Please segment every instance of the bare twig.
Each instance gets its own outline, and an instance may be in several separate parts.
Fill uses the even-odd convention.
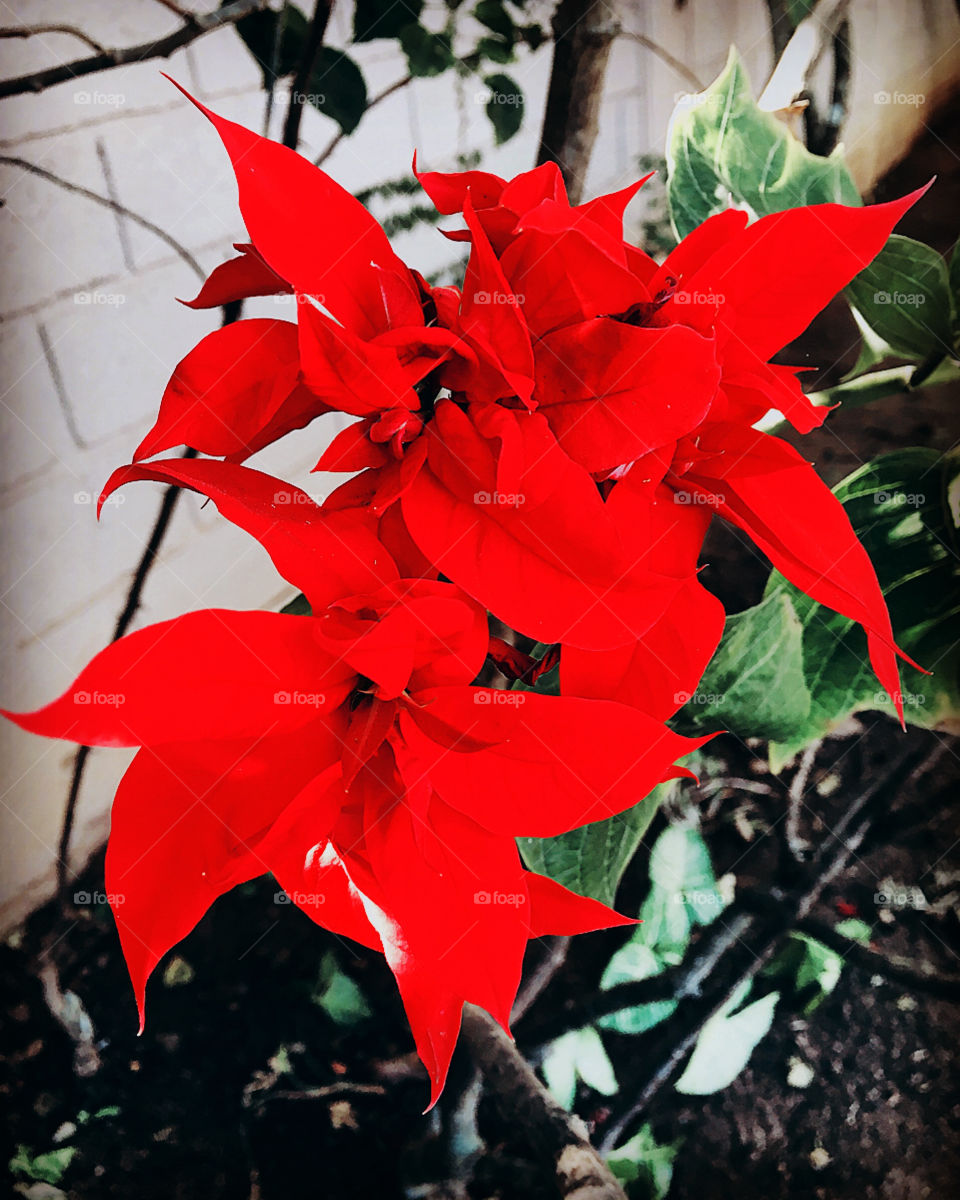
[[[525,1139],[536,1154],[547,1158],[555,1164],[559,1194],[567,1200],[625,1200],[625,1193],[588,1138],[586,1129],[578,1117],[565,1111],[549,1094],[536,1077],[532,1069],[494,1020],[478,1007],[468,1004],[464,1006],[462,1030],[475,1062],[483,1073],[486,1086],[511,1121],[523,1129]]]
[[[58,33],[68,35],[80,40],[96,52],[101,54],[106,52],[103,46],[79,28],[68,24],[52,23],[0,28],[0,39],[17,38],[26,38]]]
[[[706,89],[706,85],[681,61],[674,56],[662,46],[644,35],[628,31],[621,30],[618,36],[642,46],[650,51],[672,69],[694,88],[699,93]]]
[[[799,924],[798,928],[833,949],[848,963],[910,989],[955,1002],[960,999],[960,976],[940,973],[931,965],[898,955],[888,955],[847,937],[825,922],[808,919]]]
[[[785,841],[787,849],[795,862],[805,862],[810,844],[800,836],[800,813],[804,803],[803,799],[821,742],[817,741],[805,750],[790,785],[788,792],[785,826]]]
[[[511,1014],[511,1023],[519,1022],[546,988],[564,963],[570,943],[570,937],[566,936],[550,938],[550,944],[544,957],[523,983],[514,1002]]]
[[[413,76],[407,75],[385,88],[371,99],[369,101],[365,110],[364,115],[375,106],[412,82]],[[321,166],[329,157],[346,135],[341,128],[333,137],[314,162],[316,166]]]
[[[316,0],[314,11],[296,73],[294,77],[282,138],[283,144],[295,150],[299,140],[299,131],[306,94],[323,41],[332,8],[332,0]]]
[[[159,57],[166,58],[205,34],[226,26],[234,25],[243,18],[266,8],[269,0],[235,0],[221,8],[186,19],[179,28],[159,39],[120,49],[105,49],[92,56],[0,82],[0,98],[45,90],[49,87],[90,74]]]
[[[67,180],[34,163],[16,156],[0,155],[0,164],[15,166],[57,185],[67,191],[84,197],[108,208],[116,214],[127,218],[152,233],[166,243],[203,281],[206,277],[206,273],[190,252],[161,227],[115,200]]]

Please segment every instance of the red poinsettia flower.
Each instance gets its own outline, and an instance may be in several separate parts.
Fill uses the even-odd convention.
[[[415,430],[420,401],[415,388],[452,349],[473,357],[454,332],[438,327],[429,286],[397,257],[380,225],[354,197],[298,154],[212,112],[184,92],[211,121],[226,148],[237,177],[240,207],[252,242],[236,246],[241,255],[216,268],[189,307],[210,307],[255,296],[291,293],[297,297],[297,322],[272,319],[241,320],[208,335],[177,367],[162,399],[157,423],[135,452],[136,462],[180,444],[237,461],[333,409],[363,417],[386,414],[403,435],[404,420]]]
[[[717,511],[747,531],[781,571],[815,598],[865,625],[872,664],[900,712],[897,653],[880,585],[840,506],[807,464],[788,445],[750,427],[771,408],[779,409],[802,433],[820,424],[829,410],[812,405],[796,383],[796,370],[767,361],[807,327],[812,318],[879,252],[900,216],[923,192],[892,203],[861,208],[831,204],[784,211],[749,224],[745,212],[729,211],[711,218],[682,241],[660,267],[623,242],[619,226],[629,191],[573,209],[559,188],[533,190],[521,176],[526,205],[505,202],[509,183],[468,172],[420,177],[441,212],[463,211],[473,244],[495,241],[501,273],[533,338],[536,383],[528,401],[542,411],[565,453],[599,479],[609,479],[606,510],[614,517],[628,556],[631,541],[643,568],[684,580],[638,640],[602,648],[572,645],[564,651],[561,678],[571,694],[616,696],[663,718],[675,711],[694,689],[723,632],[723,609],[696,580],[697,555],[711,515]],[[473,189],[479,193],[481,224],[471,218]]]
[[[372,522],[357,512],[324,513],[304,493],[264,474],[225,462],[176,460],[125,467],[114,473],[100,502],[125,481],[148,478],[192,488],[213,499],[223,515],[258,538],[283,574],[306,593],[313,616],[206,609],[131,633],[97,655],[61,697],[33,714],[5,714],[31,732],[92,745],[141,747],[116,795],[107,861],[107,891],[125,898],[114,910],[142,1017],[146,981],[161,956],[193,927],[216,897],[242,881],[272,870],[293,899],[321,925],[383,951],[395,976],[436,1098],[443,1084],[465,1000],[479,1003],[506,1027],[528,937],[622,923],[626,919],[522,868],[514,837],[548,836],[629,808],[663,779],[687,773],[673,762],[707,739],[684,739],[632,707],[613,702],[543,696],[471,686],[489,651],[486,613],[454,584],[402,577],[374,535]]]

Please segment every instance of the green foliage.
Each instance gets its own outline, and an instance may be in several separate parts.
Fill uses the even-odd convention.
[[[311,608],[304,594],[300,593],[280,609],[280,613],[292,615],[311,615]]]
[[[779,983],[781,987],[790,986],[804,1004],[804,1013],[809,1015],[836,986],[840,978],[843,962],[842,957],[820,941],[802,932],[791,931],[785,945],[764,969],[762,975]]]
[[[575,1099],[578,1079],[602,1095],[614,1095],[618,1086],[613,1067],[598,1033],[590,1026],[568,1033],[551,1043],[544,1054],[541,1067],[547,1087],[556,1100],[566,1109],[572,1108]]]
[[[335,954],[329,951],[322,958],[317,985],[311,998],[338,1025],[349,1027],[357,1024],[373,1015],[359,986],[340,969]]]
[[[709,216],[733,203],[747,206],[757,217],[795,206],[831,202],[859,205],[861,201],[853,180],[838,151],[826,157],[810,153],[776,117],[756,106],[748,76],[733,48],[724,71],[703,93],[682,98],[674,113],[667,139],[668,201],[677,236],[684,236]],[[847,288],[847,298],[880,341],[857,365],[855,373],[866,369],[888,353],[904,354],[915,361],[940,360],[958,345],[957,268],[952,263],[953,287],[944,261],[930,246],[894,234],[879,255]]]
[[[724,71],[704,92],[680,99],[668,132],[666,155],[669,173],[667,191],[673,225],[678,237],[683,237],[710,215],[726,206],[731,199],[759,215],[795,206],[833,201],[859,205],[861,199],[841,158],[835,154],[827,158],[810,153],[775,116],[759,109],[753,98],[750,81],[736,50],[732,48]]]
[[[666,1200],[672,1179],[673,1166],[680,1144],[660,1144],[655,1140],[650,1124],[645,1124],[630,1140],[610,1153],[606,1160],[611,1171],[623,1186],[631,1200]]]
[[[649,874],[651,886],[639,914],[641,920],[630,939],[613,955],[601,979],[600,990],[608,990],[622,983],[638,981],[660,975],[666,967],[679,964],[687,951],[694,926],[712,924],[725,906],[717,887],[706,844],[697,829],[669,825],[658,838],[651,851]],[[676,1001],[663,999],[605,1015],[598,1022],[599,1026],[624,1034],[642,1033],[669,1017],[676,1008]]]
[[[839,921],[835,927],[837,933],[851,940],[863,945],[870,945],[872,934],[871,926],[859,918],[851,917]]]
[[[804,678],[803,630],[789,594],[771,594],[755,607],[727,617],[722,641],[707,668],[696,693],[678,716],[677,723],[691,732],[724,728],[742,736],[761,737],[772,740],[790,737],[809,715],[812,700]]]
[[[406,26],[419,20],[424,5],[423,0],[403,0],[399,3],[395,0],[356,0],[353,24],[354,42],[367,42],[375,39],[399,37]]]
[[[960,486],[960,463],[929,449],[913,448],[886,454],[848,476],[835,490],[873,563],[886,599],[898,645],[932,674],[923,675],[906,664],[902,666],[905,717],[909,723],[928,729],[955,722],[960,712],[960,565],[958,558],[958,512],[948,501]],[[893,706],[878,684],[868,661],[865,633],[855,623],[817,604],[774,571],[767,585],[765,596],[789,595],[803,628],[804,677],[811,696],[810,712],[789,736],[770,744],[771,762],[776,766],[792,758],[810,740],[823,736],[855,712],[877,710],[893,715]]]
[[[412,23],[404,26],[399,35],[400,44],[407,58],[410,74],[416,77],[427,77],[439,75],[455,64],[456,59],[451,46],[449,37],[443,34],[434,34],[418,23]]]
[[[589,824],[551,838],[517,838],[522,858],[530,869],[549,876],[572,890],[613,905],[618,883],[657,810],[666,784],[657,789],[631,809],[611,818]]]
[[[77,1152],[76,1146],[61,1147],[45,1153],[35,1155],[25,1144],[19,1144],[14,1157],[9,1161],[9,1169],[12,1174],[44,1184],[55,1185],[61,1182],[66,1171]]]
[[[710,1095],[728,1086],[745,1068],[754,1049],[770,1028],[780,993],[771,992],[743,1008],[739,1008],[752,988],[749,979],[735,991],[717,1014],[706,1022],[683,1073],[675,1085],[677,1091],[687,1095]]]
[[[680,727],[728,729],[740,736],[769,738],[771,761],[777,767],[858,711],[877,710],[893,714],[893,706],[878,684],[868,660],[865,634],[856,623],[823,607],[773,571],[760,604],[728,618],[723,639],[693,699],[679,715]],[[834,489],[877,571],[900,647],[932,673],[925,676],[904,664],[905,716],[910,723],[929,729],[954,722],[960,714],[960,564],[957,557],[958,515],[948,498],[960,492],[960,463],[931,450],[916,448],[889,453],[858,469]]]
[[[309,26],[308,20],[300,9],[288,4],[280,12],[269,9],[254,13],[237,22],[236,29],[263,72],[265,87],[269,87],[277,80],[293,73],[298,65]]]
[[[339,125],[344,134],[350,134],[357,127],[367,108],[367,90],[363,74],[353,59],[340,50],[324,46],[319,52],[307,91],[308,102]]]
[[[523,92],[508,75],[497,73],[483,77],[490,94],[485,110],[493,127],[497,144],[503,144],[515,135],[522,126],[524,102]]]
[[[934,354],[942,356],[951,352],[956,314],[952,311],[952,301],[947,266],[939,254],[924,243],[893,234],[877,258],[855,278],[848,288],[848,296],[873,331],[895,352],[913,359],[924,359]]]

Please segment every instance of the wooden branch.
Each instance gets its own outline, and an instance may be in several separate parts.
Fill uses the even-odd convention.
[[[172,33],[158,39],[122,49],[104,50],[92,56],[0,82],[0,98],[29,93],[38,93],[49,87],[90,74],[159,57],[166,58],[205,34],[225,26],[233,25],[243,18],[266,8],[270,0],[235,0],[219,9],[191,17]]]
[[[618,36],[646,48],[659,58],[694,88],[695,92],[703,92],[707,86],[681,61],[674,56],[661,45],[644,35],[621,30]]]
[[[364,115],[371,109],[391,95],[405,87],[413,81],[413,76],[407,75],[382,90],[369,101],[365,110]],[[346,135],[341,128],[314,161],[314,165],[321,166],[326,161]]]
[[[295,151],[299,140],[299,131],[306,93],[321,48],[332,9],[332,0],[317,0],[299,63],[293,81],[283,132],[282,143]]]
[[[26,38],[48,34],[64,34],[82,41],[94,51],[101,54],[106,52],[105,47],[87,34],[82,29],[68,24],[52,23],[26,26],[6,27],[0,29],[0,39],[21,38]]]
[[[620,30],[611,8],[602,0],[561,0],[552,21],[554,37],[553,59],[537,164],[553,161],[560,167],[571,203],[579,202],[597,133],[604,78],[612,45]]]
[[[127,218],[152,233],[167,244],[191,268],[201,281],[206,279],[207,274],[190,252],[166,231],[148,219],[111,198],[64,179],[35,163],[13,155],[0,155],[0,164],[12,165],[46,180],[73,194],[79,195],[112,210],[116,214]]]
[[[466,1003],[463,1013],[462,1032],[476,1064],[483,1073],[486,1087],[511,1121],[521,1128],[534,1156],[554,1162],[559,1192],[565,1200],[626,1200],[624,1191],[587,1137],[586,1129],[578,1117],[566,1112],[549,1094],[499,1025],[482,1010]]]

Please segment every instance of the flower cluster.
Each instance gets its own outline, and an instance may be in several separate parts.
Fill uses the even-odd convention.
[[[174,371],[151,431],[105,486],[101,506],[120,485],[145,478],[192,488],[263,545],[281,575],[306,595],[311,615],[205,610],[136,631],[99,653],[62,697],[34,714],[7,714],[29,731],[91,745],[141,747],[115,795],[106,888],[126,898],[115,914],[143,1020],[145,984],[156,963],[227,889],[268,870],[318,924],[383,952],[396,978],[435,1099],[444,1083],[465,1000],[484,1006],[506,1028],[528,938],[622,924],[627,919],[522,867],[514,838],[552,835],[626,810],[662,781],[686,773],[676,762],[707,739],[683,739],[664,723],[695,688],[722,632],[724,609],[697,579],[700,546],[715,513],[736,524],[797,586],[865,627],[877,676],[899,706],[897,650],[874,570],[835,498],[790,445],[753,427],[773,407],[804,432],[824,419],[799,388],[795,369],[768,362],[876,254],[913,198],[861,209],[826,204],[757,219],[732,209],[703,223],[660,264],[623,239],[623,210],[642,183],[578,206],[569,205],[558,168],[549,163],[508,181],[481,171],[417,176],[441,215],[460,214],[464,226],[445,235],[470,247],[462,287],[433,287],[397,257],[380,226],[356,200],[303,158],[197,105],[214,125],[234,166],[249,240],[207,279],[191,308],[283,293],[296,296],[296,319],[242,319],[205,337]],[[321,506],[299,489],[242,464],[257,450],[333,411],[354,418],[322,453],[314,470],[351,473]],[[558,665],[560,696],[477,686],[489,666],[526,683]],[[536,655],[489,633],[488,613],[515,632]],[[123,694],[122,705],[89,705],[77,696]],[[185,443],[207,458],[154,458]]]

